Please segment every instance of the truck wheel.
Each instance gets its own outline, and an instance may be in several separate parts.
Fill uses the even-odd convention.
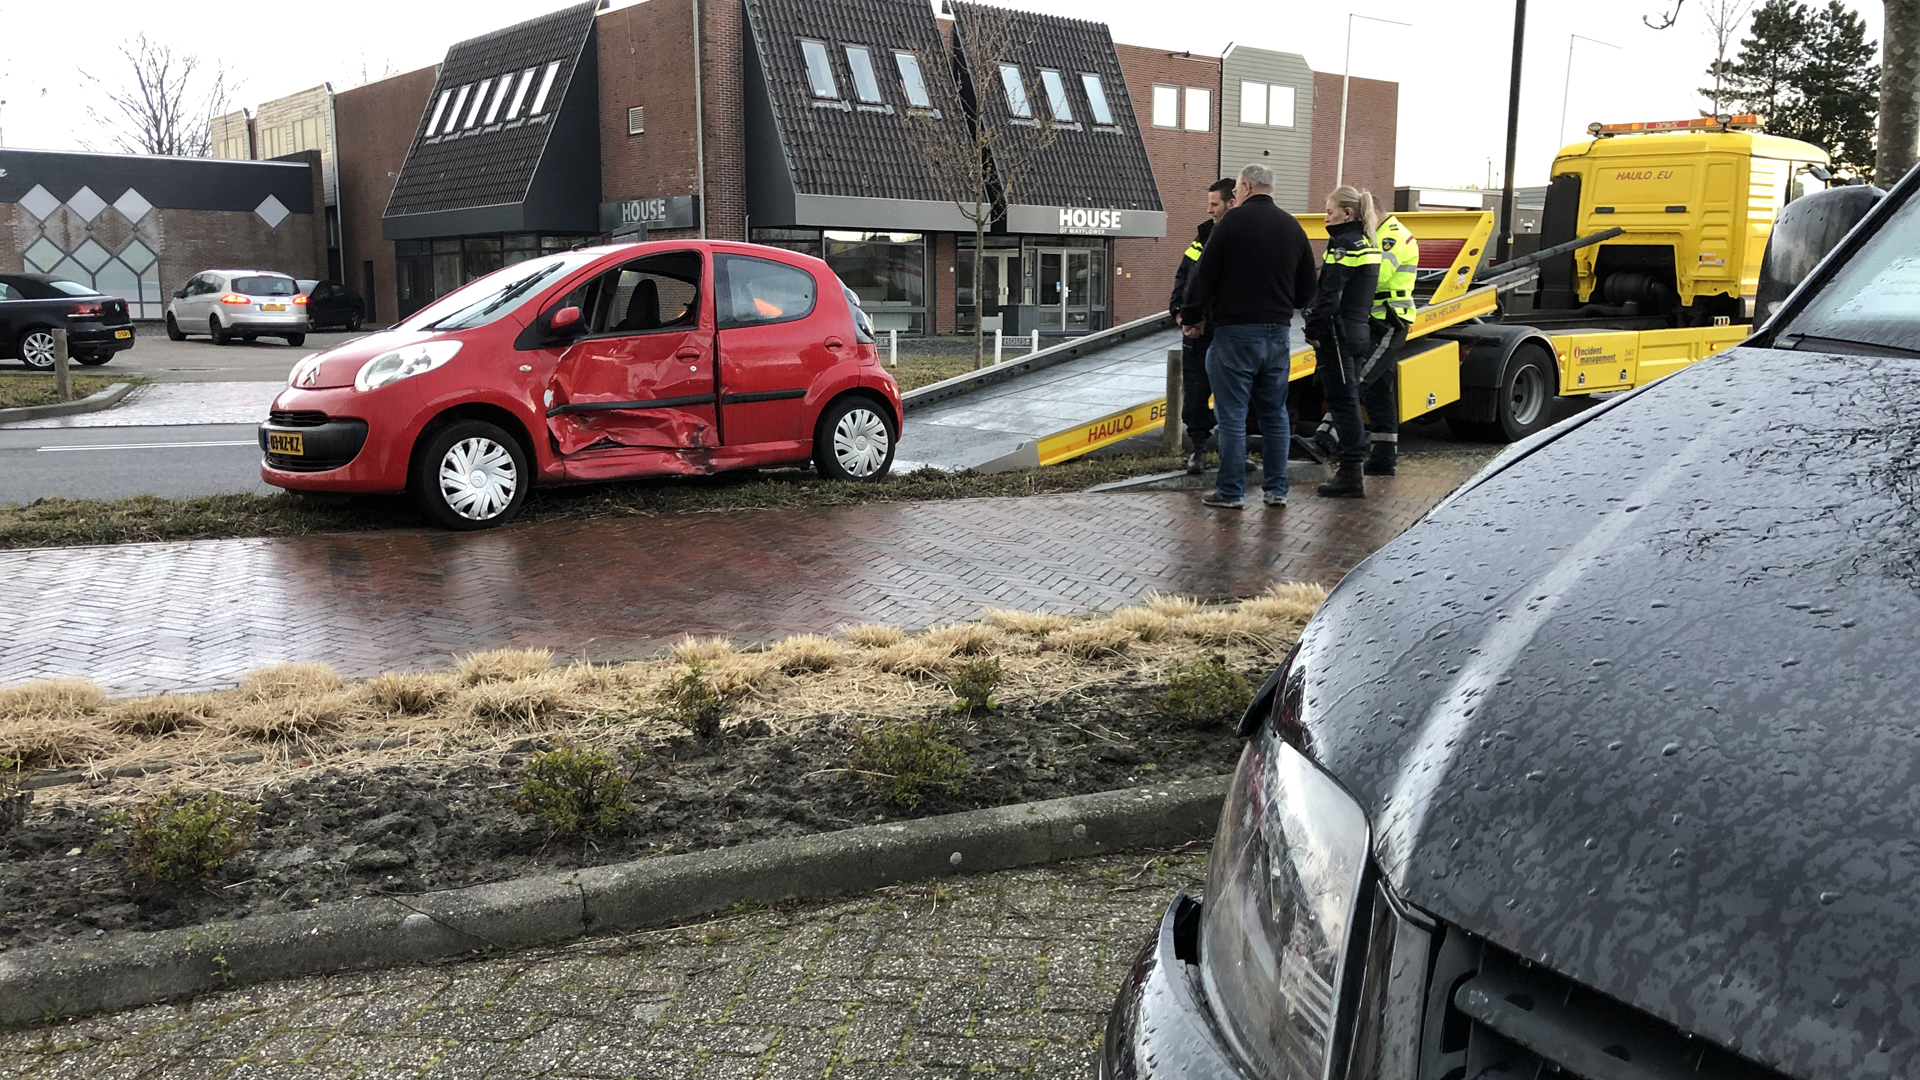
[[[867,397],[849,395],[836,400],[824,410],[816,430],[814,459],[817,470],[825,479],[871,482],[883,479],[891,467],[895,449],[895,431],[883,408]]]
[[[532,468],[518,440],[494,424],[478,420],[465,420],[451,424],[430,436],[415,458],[410,490],[416,501],[432,522],[450,530],[469,531],[490,528],[510,520],[520,509],[532,484]]]
[[[1523,346],[1510,357],[1502,378],[1497,401],[1496,420],[1500,437],[1509,442],[1518,441],[1548,427],[1552,401],[1558,393],[1554,362],[1535,347]]]

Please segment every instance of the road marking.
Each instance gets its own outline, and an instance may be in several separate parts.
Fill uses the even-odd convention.
[[[257,447],[258,440],[241,440],[237,441],[208,441],[188,442],[47,446],[36,448],[39,452],[135,450],[178,448],[235,447],[244,446]]]

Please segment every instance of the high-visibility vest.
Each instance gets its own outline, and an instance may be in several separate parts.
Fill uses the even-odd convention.
[[[1396,217],[1390,216],[1380,224],[1376,234],[1376,244],[1380,253],[1380,269],[1372,313],[1372,318],[1384,320],[1391,309],[1403,323],[1412,323],[1414,306],[1413,293],[1419,260],[1418,240]]]
[[[1197,238],[1191,242],[1189,247],[1186,251],[1184,257],[1196,263],[1200,260],[1203,252],[1203,243]]]

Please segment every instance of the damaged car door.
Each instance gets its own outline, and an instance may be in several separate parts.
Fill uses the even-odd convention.
[[[562,355],[551,378],[547,422],[572,479],[599,479],[645,472],[705,471],[705,459],[716,444],[716,380],[713,362],[714,328],[703,282],[704,261],[697,251],[652,254],[604,272],[563,298],[555,308],[578,307],[587,332]]]

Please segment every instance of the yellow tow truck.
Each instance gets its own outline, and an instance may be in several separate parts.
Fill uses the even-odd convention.
[[[1749,332],[1759,275],[1774,217],[1791,199],[1825,184],[1829,157],[1811,144],[1764,134],[1755,115],[1721,116],[1696,120],[1590,126],[1591,141],[1568,145],[1556,157],[1543,213],[1540,252],[1488,268],[1484,260],[1494,224],[1492,212],[1404,213],[1397,215],[1421,243],[1422,282],[1408,350],[1399,367],[1401,421],[1439,412],[1456,431],[1476,437],[1516,440],[1547,426],[1550,398],[1623,390],[1644,384],[1743,341]],[[1314,353],[1303,346],[1292,357],[1292,379],[1313,374]],[[1317,215],[1301,218],[1311,238],[1324,239],[1324,224]],[[1537,280],[1534,304],[1526,307],[1520,287]]]

